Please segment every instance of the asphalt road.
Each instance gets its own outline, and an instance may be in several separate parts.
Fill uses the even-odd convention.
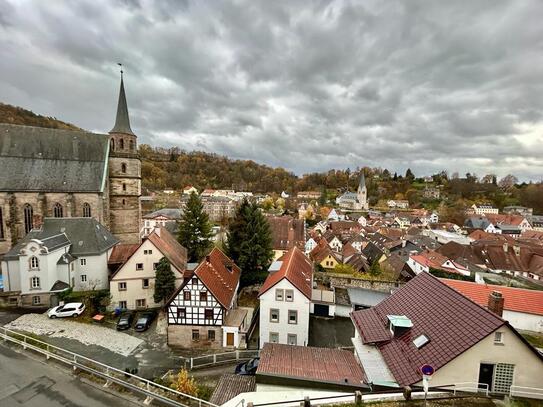
[[[137,405],[124,399],[111,395],[82,382],[75,376],[71,374],[69,368],[60,367],[53,364],[48,364],[32,358],[0,344],[0,407],[104,407],[108,406],[133,407]]]

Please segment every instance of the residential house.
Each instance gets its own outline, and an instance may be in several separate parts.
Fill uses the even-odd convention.
[[[183,194],[188,195],[192,194],[193,193],[198,194],[198,190],[193,186],[191,185],[187,185],[189,186],[184,187],[183,192]]]
[[[330,248],[336,252],[341,252],[342,250],[343,244],[339,237],[334,234],[331,230],[329,230],[324,233],[322,237],[327,241]]]
[[[323,268],[329,270],[334,269],[341,261],[339,254],[333,251],[328,244],[325,238],[321,238],[318,242],[316,247],[310,252],[309,257],[315,264],[319,265]]]
[[[307,257],[297,247],[293,247],[285,255],[279,270],[269,274],[258,294],[260,305],[260,349],[266,342],[306,346],[308,342],[309,320],[313,279],[313,266]]]
[[[116,272],[111,277],[109,285],[111,297],[111,307],[121,309],[140,309],[161,307],[162,303],[156,303],[153,298],[156,278],[156,268],[161,259],[165,258],[169,261],[171,269],[175,276],[176,281],[175,285],[177,289],[184,281],[184,274],[187,268],[187,251],[163,226],[154,229]],[[117,257],[117,250],[122,252],[124,248],[120,247],[113,250],[112,257]]]
[[[71,288],[76,291],[103,289],[109,288],[108,259],[119,240],[94,218],[87,217],[81,218],[71,217],[69,218],[45,218],[40,228],[33,229],[4,255],[1,264],[4,286],[4,291],[18,292],[16,296],[18,305],[49,306],[58,305],[58,292]]]
[[[532,229],[538,231],[543,232],[543,216],[538,215],[534,215],[529,218],[530,219],[529,221],[532,227]]]
[[[218,222],[234,217],[237,206],[237,202],[234,198],[229,196],[215,195],[216,191],[212,190],[204,190],[200,196],[203,206],[203,211],[208,215],[210,220],[214,222]],[[181,198],[181,209],[184,209],[190,196],[184,194]],[[203,195],[205,191],[207,195]]]
[[[512,214],[487,214],[486,216],[488,220],[498,227],[502,229],[502,234],[503,232],[504,226],[522,231],[528,230],[532,228],[531,224],[529,222],[526,217],[520,215]]]
[[[471,243],[471,239],[458,233],[445,230],[435,229],[426,229],[422,231],[423,235],[431,238],[441,244],[445,244],[451,241],[458,242],[456,243],[467,245]]]
[[[301,191],[297,193],[297,198],[300,199],[304,199],[315,200],[320,198],[322,194],[321,192],[317,191]]]
[[[498,228],[494,225],[486,216],[478,215],[480,216],[472,216],[465,220],[464,227],[469,231],[478,230],[482,230],[487,233],[501,234],[503,232]]]
[[[508,214],[515,214],[520,215],[527,218],[533,215],[533,208],[526,207],[520,206],[507,206],[503,208],[503,213]]]
[[[387,202],[387,206],[390,208],[404,209],[408,209],[409,207],[409,202],[406,200],[388,200]]]
[[[290,249],[295,246],[301,249],[305,248],[305,222],[299,219],[295,219],[290,216],[268,216],[266,218],[270,226],[272,238],[272,242],[274,253],[274,260],[278,259]]]
[[[466,382],[479,383],[478,387],[487,386],[490,393],[509,394],[512,385],[543,389],[543,356],[524,339],[509,323],[493,312],[480,306],[429,273],[421,273],[401,288],[372,308],[351,313],[351,318],[355,327],[353,342],[355,353],[370,383],[393,387],[422,386],[421,366],[428,364],[434,368],[430,386],[449,386],[457,384],[460,389]],[[492,310],[499,312],[499,305]]]
[[[500,213],[499,212],[498,208],[493,207],[491,204],[480,204],[482,205],[473,204],[471,207],[473,213],[477,215],[496,214]]]
[[[168,228],[169,232],[174,232],[177,228],[177,224],[181,218],[182,214],[181,209],[175,208],[164,208],[143,216],[143,227],[140,234],[142,238],[147,237],[155,228],[159,227],[163,227]]]
[[[310,252],[314,250],[317,245],[317,243],[314,238],[310,238],[306,241],[305,246],[305,254],[308,255],[309,255]]]
[[[168,326],[168,344],[183,347],[239,348],[245,346],[245,337],[247,326],[247,310],[237,307],[236,298],[241,272],[240,268],[218,248],[214,248],[196,268],[193,272],[186,276],[183,283],[175,292],[171,299],[167,302]]]
[[[430,273],[430,269],[436,269],[455,274],[460,274],[468,277],[471,274],[468,268],[451,260],[439,253],[434,251],[424,251],[417,254],[411,255],[407,261],[407,265],[413,270],[414,275],[418,275],[422,272]]]

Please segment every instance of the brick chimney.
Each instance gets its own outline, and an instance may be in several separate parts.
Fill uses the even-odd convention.
[[[501,317],[502,317],[503,313],[504,303],[504,299],[501,292],[497,291],[493,291],[489,296],[488,301],[488,309],[497,315]]]

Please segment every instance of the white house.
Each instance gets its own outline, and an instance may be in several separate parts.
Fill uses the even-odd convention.
[[[294,247],[287,252],[279,270],[269,274],[259,292],[260,310],[260,349],[267,342],[304,346],[308,344],[309,334],[309,319],[312,291],[313,269],[311,262],[298,248]]]
[[[163,208],[142,217],[143,226],[140,232],[141,237],[143,238],[149,235],[155,228],[160,227],[165,227],[171,225],[175,225],[177,221],[181,220],[182,210],[178,208]]]
[[[387,206],[390,208],[394,208],[405,209],[409,208],[409,202],[406,200],[388,200],[387,202]]]
[[[189,195],[193,193],[198,194],[198,190],[193,186],[191,185],[187,185],[189,186],[184,187],[183,192],[183,194]]]
[[[421,253],[410,255],[406,263],[413,271],[416,276],[422,272],[430,272],[430,268],[442,270],[447,272],[469,276],[470,272],[467,268],[434,251],[423,251]]]
[[[108,259],[114,247],[119,241],[102,225],[93,218],[45,218],[41,228],[32,230],[5,255],[2,261],[2,271],[5,291],[20,291],[19,305],[47,306],[56,305],[58,300],[55,293],[71,287],[74,291],[101,289],[108,289]]]
[[[476,215],[493,214],[498,214],[499,211],[498,208],[494,208],[491,204],[486,204],[478,205],[474,204],[470,207]]]
[[[366,225],[367,227],[367,221],[366,217],[362,216],[360,216],[357,221],[360,225],[365,227]]]
[[[163,305],[155,302],[153,298],[154,294],[156,268],[163,256],[168,260],[176,278],[176,289],[183,283],[184,273],[187,267],[187,252],[165,228],[156,228],[137,248],[120,268],[111,277],[109,286],[111,297],[111,304],[112,308],[129,309],[154,308]],[[124,245],[119,245],[114,250],[112,257],[117,257],[115,251],[125,249]]]
[[[305,251],[306,255],[310,253],[317,245],[317,242],[312,238],[310,238],[306,241],[305,246]]]

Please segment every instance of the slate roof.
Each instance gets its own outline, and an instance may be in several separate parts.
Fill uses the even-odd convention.
[[[65,235],[71,244],[69,252],[73,257],[80,257],[86,255],[97,255],[103,253],[117,244],[120,241],[110,233],[106,228],[93,218],[81,218],[73,217],[71,218],[45,218],[41,229],[34,229],[30,232],[12,248],[9,252],[4,255],[4,259],[17,259],[20,249],[24,246],[32,239],[36,239],[47,242],[49,241],[59,245],[62,239],[65,239],[58,235]]]
[[[181,218],[182,212],[182,210],[177,208],[163,208],[143,216],[144,219],[153,219],[157,217],[163,216],[172,219],[176,220]]]
[[[0,157],[2,168],[0,172],[0,191],[33,191],[56,192],[103,192],[107,175],[107,169],[109,146],[109,135],[95,134],[77,130],[67,130],[4,124],[0,124]]]
[[[115,124],[113,128],[109,133],[122,133],[127,134],[134,135],[130,126],[129,116],[128,111],[123,78],[121,72],[121,79],[119,95],[117,111]]]
[[[322,348],[303,346],[297,346],[273,343],[265,343],[260,353],[260,360],[256,376],[271,376],[304,380],[315,382],[337,384],[352,386],[363,386],[365,379],[364,371],[357,361],[352,351],[327,348]]]
[[[214,391],[209,401],[214,404],[219,406],[234,398],[239,394],[243,393],[256,391],[256,383],[255,376],[230,374],[223,374],[220,378]]]
[[[296,247],[294,247],[285,254],[283,261],[279,270],[269,274],[259,292],[258,296],[260,296],[277,284],[281,280],[286,279],[292,284],[304,295],[311,301],[312,289],[313,266],[307,257]]]
[[[503,319],[473,302],[438,279],[428,273],[421,273],[389,297],[370,309],[351,312],[351,318],[364,343],[375,343],[398,384],[402,386],[414,384],[421,380],[420,366],[426,363],[431,364],[437,370],[506,323]],[[404,315],[412,321],[413,327],[393,337],[388,327],[388,315]],[[426,335],[430,341],[419,349],[413,344],[413,340],[421,334]]]

